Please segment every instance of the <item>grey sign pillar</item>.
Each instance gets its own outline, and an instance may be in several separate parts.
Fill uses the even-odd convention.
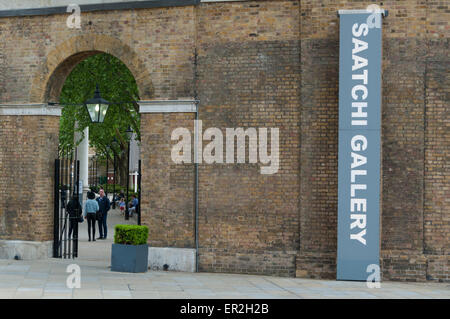
[[[378,271],[379,279],[380,221],[381,126],[381,71],[382,35],[381,22],[384,11],[373,12],[366,10],[343,10],[338,12],[340,17],[340,56],[339,79],[339,142],[338,165],[338,231],[337,280],[351,280],[366,281],[369,276]]]

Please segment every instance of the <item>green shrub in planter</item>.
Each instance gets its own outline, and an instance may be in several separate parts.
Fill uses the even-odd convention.
[[[115,228],[114,243],[112,244],[111,259],[111,271],[130,272],[134,273],[141,272],[146,272],[148,268],[148,246],[147,242],[149,230],[147,226],[129,225],[116,225]]]
[[[147,244],[149,230],[147,226],[133,225],[116,225],[115,227],[114,244],[131,245],[140,245]]]

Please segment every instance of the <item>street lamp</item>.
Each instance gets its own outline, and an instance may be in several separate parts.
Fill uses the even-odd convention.
[[[110,146],[106,146],[106,183],[105,190],[106,196],[108,196],[108,192],[109,176],[109,156]]]
[[[96,89],[93,98],[86,101],[85,104],[87,110],[93,123],[103,123],[105,117],[110,103],[106,100],[101,97],[98,85],[96,85]]]
[[[95,185],[97,188],[98,184],[98,158],[96,154],[95,159]]]
[[[116,175],[116,154],[113,148],[111,147],[110,147],[113,152],[113,165],[114,169],[113,186],[113,201],[112,206],[114,210],[116,208],[115,193]],[[117,142],[116,138],[114,138],[112,143],[111,146],[115,144],[117,144]]]
[[[90,185],[95,186],[96,181],[95,172],[95,156],[94,154],[91,158],[91,178]]]
[[[129,198],[129,171],[130,151],[130,141],[133,135],[133,131],[130,126],[127,128],[126,133],[128,140],[128,151],[127,170],[127,182],[126,201],[126,206],[125,219],[128,220],[129,218],[129,202],[128,204]]]
[[[99,157],[97,154],[95,157],[95,181],[96,181],[95,183],[96,189],[99,185],[100,181],[98,169],[99,163]]]

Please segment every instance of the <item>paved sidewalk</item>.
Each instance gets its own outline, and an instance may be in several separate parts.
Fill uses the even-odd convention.
[[[91,299],[114,298],[123,299],[138,298],[185,298],[200,299],[215,298],[219,299],[276,298],[290,299],[309,298],[441,298],[450,299],[450,283],[422,283],[382,282],[380,289],[368,289],[365,282],[348,282],[247,275],[204,273],[161,272],[151,271],[141,274],[111,272],[109,268],[111,247],[114,223],[125,223],[117,210],[109,215],[109,237],[106,241],[87,242],[86,223],[83,223],[80,232],[80,258],[73,260],[52,259],[35,261],[0,260],[0,298],[84,298]],[[69,275],[66,271],[67,265],[77,263],[81,269],[81,289],[67,289],[66,282]],[[135,216],[126,223],[136,223]]]
[[[90,299],[115,298],[123,299],[136,298],[219,298],[231,299],[250,298],[281,298],[285,299],[300,298],[443,298],[450,299],[450,285],[445,283],[420,283],[382,282],[380,289],[368,289],[365,283],[357,282],[345,282],[264,276],[225,274],[200,273],[162,272],[151,271],[141,274],[135,274],[111,272],[103,262],[76,260],[81,268],[81,289],[69,289],[66,285],[67,276],[66,267],[73,261],[50,259],[41,261],[26,261],[0,260],[0,298],[86,298]]]

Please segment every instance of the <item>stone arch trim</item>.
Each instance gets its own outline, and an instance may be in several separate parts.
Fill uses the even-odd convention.
[[[118,39],[109,36],[98,34],[87,34],[79,36],[75,36],[56,46],[56,48],[50,52],[42,63],[33,80],[30,93],[30,101],[37,103],[57,102],[65,80],[75,66],[84,59],[92,55],[99,53],[108,53],[118,58],[126,65],[133,75],[136,81],[139,91],[140,99],[145,100],[153,98],[154,90],[150,75],[145,65],[132,48]]]

